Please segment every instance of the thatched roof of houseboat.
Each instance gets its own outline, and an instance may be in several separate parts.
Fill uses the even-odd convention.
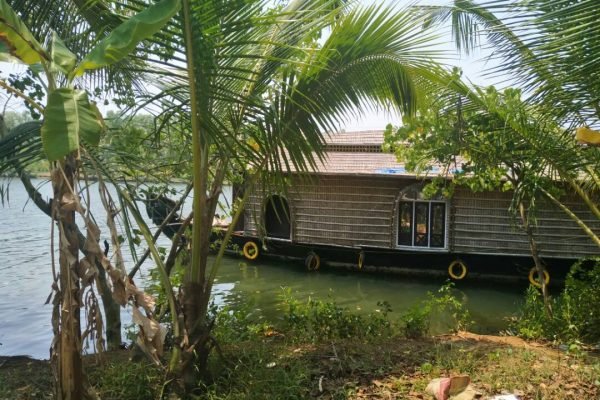
[[[317,160],[313,173],[325,175],[379,176],[394,176],[415,177],[415,173],[406,171],[404,164],[399,162],[394,154],[382,152],[382,146],[384,139],[384,131],[371,131],[339,132],[326,135],[326,155],[323,161]],[[432,165],[430,176],[447,175],[440,166]]]
[[[384,131],[378,130],[368,130],[370,131],[340,132],[330,133],[326,135],[326,142],[329,146],[333,144],[340,145],[358,145],[362,146],[373,145],[382,145],[384,141]]]
[[[327,152],[327,156],[323,162],[317,161],[317,165],[314,172],[319,174],[336,175],[390,175],[413,176],[416,174],[406,172],[404,164],[398,162],[394,154],[384,153],[358,152]]]

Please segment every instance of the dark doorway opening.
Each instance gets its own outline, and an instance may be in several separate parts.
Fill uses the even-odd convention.
[[[290,209],[287,201],[284,197],[277,195],[273,195],[268,198],[265,207],[265,222],[266,236],[272,238],[287,239],[287,240],[291,239]]]

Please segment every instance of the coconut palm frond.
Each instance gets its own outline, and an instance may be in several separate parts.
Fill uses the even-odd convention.
[[[41,125],[41,121],[31,121],[19,125],[9,131],[4,137],[0,139],[0,175],[10,171],[21,170],[33,163],[45,159],[44,153],[43,153],[40,133]]]
[[[492,57],[498,60],[497,65],[488,72],[496,76],[509,76],[530,96],[528,100],[546,108],[542,117],[557,119],[564,124],[591,125],[597,124],[600,118],[600,86],[597,72],[600,66],[598,56],[600,29],[595,20],[600,8],[596,0],[585,0],[574,2],[567,0],[518,0],[510,1],[490,0],[477,4],[469,0],[455,0],[453,7],[421,7],[420,11],[428,14],[428,23],[443,23],[450,22],[458,49],[468,52],[478,45],[481,38],[486,38],[493,53]]]

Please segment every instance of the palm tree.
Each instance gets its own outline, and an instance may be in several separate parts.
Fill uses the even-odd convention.
[[[114,268],[98,244],[99,230],[89,215],[84,212],[76,190],[83,143],[91,147],[98,144],[103,128],[102,118],[98,110],[89,100],[88,93],[78,87],[86,71],[99,69],[123,59],[140,41],[156,32],[178,11],[179,5],[176,0],[164,0],[150,7],[121,24],[80,59],[68,47],[55,32],[43,39],[47,44],[47,48],[36,38],[5,0],[0,2],[0,29],[5,47],[2,56],[29,66],[31,73],[46,90],[47,100],[44,108],[16,87],[10,87],[5,82],[1,83],[10,93],[19,96],[45,117],[42,123],[30,123],[13,133],[13,138],[30,137],[31,131],[41,139],[44,154],[50,162],[53,199],[50,212],[58,228],[59,267],[57,272],[53,261],[54,292],[52,325],[55,335],[51,348],[52,365],[56,379],[56,398],[61,399],[96,398],[83,371],[81,355],[83,338],[90,333],[89,328],[82,335],[80,312],[85,288],[91,285],[97,275],[96,265],[100,264],[111,278],[115,295],[123,306],[129,297],[139,298],[142,294],[127,281],[124,271]],[[79,213],[85,222],[86,238],[85,242],[86,258],[79,258],[80,238],[75,218]],[[100,315],[94,292],[90,291],[86,296],[86,303],[90,304],[94,315]],[[90,320],[91,326],[103,326],[96,320]],[[19,159],[10,162],[20,170]]]
[[[166,110],[163,116],[174,120],[178,117],[191,120],[194,186],[193,229],[190,262],[185,268],[181,303],[172,297],[170,304],[177,346],[173,350],[170,368],[173,375],[182,376],[187,388],[197,385],[198,371],[204,371],[208,355],[214,343],[210,335],[212,323],[207,314],[212,286],[224,248],[211,263],[208,257],[210,232],[219,194],[227,172],[235,166],[241,166],[248,171],[246,194],[265,171],[281,185],[283,173],[290,170],[309,171],[318,157],[323,157],[323,131],[334,130],[347,114],[358,113],[367,106],[393,107],[407,114],[414,113],[436,65],[431,59],[435,52],[428,50],[432,37],[426,33],[418,34],[421,21],[409,13],[380,7],[361,9],[337,7],[337,2],[318,0],[298,0],[279,10],[268,9],[262,2],[218,2],[184,1],[182,20],[186,65],[169,61],[160,73],[161,95],[148,100]]]
[[[182,377],[189,389],[197,384],[196,363],[202,371],[214,342],[210,335],[212,321],[208,320],[207,312],[212,285],[225,247],[211,264],[208,259],[209,235],[219,193],[226,175],[235,166],[248,169],[250,187],[267,172],[277,178],[290,169],[307,172],[323,154],[323,132],[335,130],[344,117],[370,106],[396,108],[407,114],[414,113],[431,79],[438,76],[433,51],[427,49],[433,38],[419,29],[423,21],[406,12],[377,7],[354,9],[333,0],[294,0],[281,9],[272,9],[267,2],[234,0],[218,1],[183,0],[183,14],[142,50],[151,57],[142,56],[151,67],[132,67],[160,88],[159,94],[145,97],[148,105],[157,104],[165,124],[180,118],[191,125],[194,185],[192,260],[185,268],[181,302],[173,293],[165,264],[127,191],[120,191],[146,237],[168,296],[172,328],[176,341],[169,368],[173,375]],[[109,25],[112,20],[101,2],[96,2],[98,16]],[[144,5],[136,1],[121,4],[134,9]],[[79,15],[90,16],[78,7]],[[103,172],[101,163],[95,165]]]
[[[596,44],[600,38],[600,30],[594,22],[600,7],[595,0],[574,1],[570,0],[515,0],[509,1],[489,0],[478,3],[472,0],[455,0],[453,6],[436,6],[420,7],[420,11],[427,15],[429,24],[451,21],[454,41],[458,49],[467,53],[481,45],[483,39],[489,42],[493,58],[498,61],[495,67],[490,68],[490,73],[500,75],[505,74],[514,78],[516,83],[528,94],[531,101],[544,106],[553,117],[565,123],[595,125],[600,118],[600,109],[598,101],[600,92],[599,64]]]

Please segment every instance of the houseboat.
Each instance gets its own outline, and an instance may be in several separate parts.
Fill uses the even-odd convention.
[[[327,139],[326,156],[310,174],[289,174],[290,187],[284,192],[272,193],[264,188],[257,188],[250,194],[244,211],[243,222],[233,239],[248,260],[255,260],[267,254],[302,259],[309,270],[319,269],[322,265],[339,263],[360,269],[379,268],[424,274],[447,274],[455,280],[478,276],[509,277],[535,281],[533,270],[534,265],[526,235],[509,209],[512,194],[498,191],[474,192],[459,186],[451,198],[426,198],[421,192],[428,179],[407,171],[394,155],[382,152],[383,130],[332,134]],[[535,238],[550,277],[563,277],[575,260],[590,256],[600,256],[600,248],[562,211],[548,203],[537,210]],[[596,232],[600,234],[600,221],[587,210],[583,202],[574,197],[562,200]]]

